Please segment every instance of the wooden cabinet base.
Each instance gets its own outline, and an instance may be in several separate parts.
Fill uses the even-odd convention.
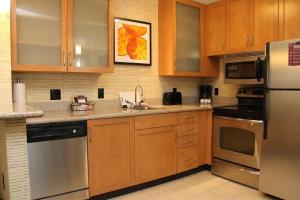
[[[177,150],[176,135],[176,126],[170,126],[168,127],[154,128],[137,131],[135,133],[135,172],[136,184],[137,184],[157,179],[172,175],[176,173],[176,154]]]
[[[198,146],[194,146],[194,147],[185,148],[181,149],[178,150],[177,165],[177,173],[178,173],[192,169],[197,167],[198,165]]]
[[[88,137],[88,150],[89,172],[89,186],[90,196],[94,196],[103,193],[131,186],[134,182],[133,176],[134,164],[133,156],[134,146],[134,118],[117,118],[115,119],[93,120],[88,121],[88,126],[89,130]]]
[[[211,152],[212,110],[197,111],[173,113],[110,119],[88,120],[88,126],[89,130],[88,137],[89,184],[90,196],[92,197],[117,190],[167,177],[193,169],[203,165],[210,164],[211,160]]]

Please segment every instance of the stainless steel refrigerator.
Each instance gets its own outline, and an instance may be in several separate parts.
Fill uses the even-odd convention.
[[[259,185],[259,190],[266,193],[285,199],[292,200],[300,199],[300,39],[296,40],[267,43],[266,51],[265,90],[265,126],[264,139],[262,148],[261,165],[261,171]]]

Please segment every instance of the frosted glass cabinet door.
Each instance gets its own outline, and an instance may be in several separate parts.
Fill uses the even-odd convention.
[[[200,72],[200,10],[199,8],[177,2],[176,5],[176,71],[185,72]]]
[[[109,22],[110,18],[109,11],[109,0],[70,0],[71,9],[72,15],[72,24],[69,20],[69,24],[73,26],[69,29],[72,34],[72,36],[69,35],[69,51],[71,54],[69,58],[71,61],[71,65],[73,69],[86,68],[87,71],[93,68],[99,68],[100,70],[109,66]]]
[[[15,31],[16,38],[13,38],[13,42],[15,39],[15,52],[12,53],[15,57],[14,64],[22,66],[25,69],[20,69],[26,71],[26,67],[39,67],[37,68],[57,67],[62,66],[65,59],[62,55],[66,53],[65,38],[62,34],[66,28],[63,21],[65,17],[62,14],[62,9],[67,5],[65,0],[11,0],[13,1],[15,16],[15,27],[13,27],[13,31]]]

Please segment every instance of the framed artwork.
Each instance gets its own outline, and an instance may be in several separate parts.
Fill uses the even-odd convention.
[[[145,65],[149,66],[152,64],[151,33],[151,23],[121,18],[115,18],[114,21],[114,63],[119,64]]]

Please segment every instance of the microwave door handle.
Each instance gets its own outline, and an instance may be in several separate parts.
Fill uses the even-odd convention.
[[[259,57],[256,62],[256,78],[259,83],[262,77],[261,78],[262,75],[262,71],[261,73],[262,69],[262,60],[259,58],[261,57]]]

